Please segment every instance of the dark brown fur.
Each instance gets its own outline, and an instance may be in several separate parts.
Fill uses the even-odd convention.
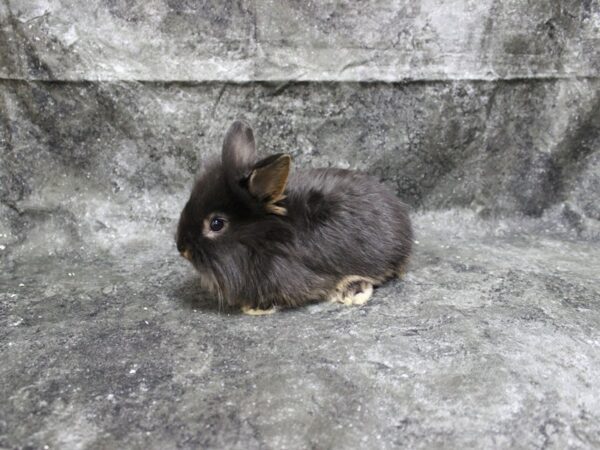
[[[225,138],[221,160],[208,164],[200,176],[181,215],[176,239],[178,250],[186,254],[202,276],[203,284],[229,304],[264,309],[277,305],[296,306],[312,301],[330,298],[346,277],[363,278],[376,285],[398,275],[410,255],[412,240],[411,226],[406,207],[389,188],[365,174],[341,169],[318,169],[288,173],[290,159],[285,155],[274,155],[257,162],[252,131],[246,124],[238,121],[231,126]],[[228,227],[217,237],[208,238],[203,233],[206,222],[214,211],[228,218]]]

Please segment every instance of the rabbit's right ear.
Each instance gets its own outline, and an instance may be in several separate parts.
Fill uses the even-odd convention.
[[[222,151],[222,163],[225,170],[228,181],[232,184],[236,184],[243,178],[248,175],[256,160],[256,152],[254,136],[251,127],[247,124],[241,121],[235,121],[229,128],[225,136]]]
[[[287,212],[285,208],[276,204],[287,197],[284,195],[289,175],[291,163],[291,157],[287,154],[274,154],[258,162],[252,171],[248,180],[248,189],[251,195],[265,205],[265,209],[270,213],[280,215],[286,215]]]

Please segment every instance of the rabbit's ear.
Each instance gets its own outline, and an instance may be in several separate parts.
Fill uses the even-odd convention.
[[[258,162],[254,167],[248,180],[248,191],[258,200],[266,202],[270,212],[277,214],[283,215],[287,212],[283,208],[274,204],[286,197],[283,194],[286,187],[291,165],[291,157],[287,154],[274,154]]]
[[[229,128],[225,136],[222,151],[222,162],[228,177],[239,180],[239,178],[247,174],[256,161],[256,155],[255,142],[253,132],[250,126],[244,122],[240,121],[235,121]]]

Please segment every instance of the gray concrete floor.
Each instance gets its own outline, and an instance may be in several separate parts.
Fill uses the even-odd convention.
[[[235,311],[222,311],[200,291],[193,270],[175,253],[170,224],[130,230],[129,236],[55,256],[36,250],[34,234],[28,244],[3,249],[4,270],[0,278],[0,447],[5,448],[407,448],[588,448],[600,446],[600,285],[600,253],[596,244],[567,239],[521,224],[484,221],[463,210],[420,214],[415,217],[418,244],[406,279],[380,287],[370,302],[361,308],[322,303],[265,317],[247,317]]]

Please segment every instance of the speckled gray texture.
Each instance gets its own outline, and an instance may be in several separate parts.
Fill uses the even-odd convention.
[[[291,448],[600,448],[600,152],[599,5],[597,1],[228,2],[0,0],[0,448]],[[173,237],[176,221],[200,163],[218,150],[226,127],[239,116],[255,126],[260,153],[290,151],[297,167],[344,167],[365,170],[392,186],[411,205],[417,243],[406,278],[379,288],[367,306],[351,308],[323,303],[258,319],[222,310],[200,290],[193,270],[176,252]]]
[[[515,0],[502,2],[495,0],[398,0],[323,1],[257,0],[218,1],[162,0],[1,0],[0,5],[0,36],[6,39],[0,50],[0,76],[19,79],[110,80],[248,81],[253,80],[331,80],[342,81],[424,79],[473,79],[569,77],[597,76],[600,69],[600,5],[597,0]]]
[[[196,85],[125,82],[115,83],[58,83],[6,81],[0,85],[0,100],[3,112],[0,140],[6,150],[1,154],[4,169],[0,174],[3,203],[17,207],[19,202],[34,208],[60,204],[63,211],[94,214],[101,221],[95,202],[111,199],[116,205],[141,214],[150,206],[169,203],[171,218],[181,202],[203,157],[220,151],[224,131],[233,119],[242,115],[255,126],[261,154],[284,151],[291,152],[298,167],[334,166],[367,171],[396,187],[401,197],[415,207],[431,209],[465,206],[483,215],[559,216],[563,222],[578,229],[583,238],[599,238],[600,207],[597,201],[600,184],[600,80],[533,80],[492,82],[345,83],[229,84],[216,83]],[[156,205],[146,203],[151,196]]]
[[[326,303],[258,319],[216,309],[215,302],[203,296],[192,271],[173,250],[167,226],[160,226],[155,218],[127,225],[133,235],[117,230],[118,237],[103,246],[77,243],[62,256],[40,255],[26,243],[11,250],[17,266],[1,276],[1,375],[0,447],[62,448],[391,448],[395,447],[590,448],[600,445],[600,395],[596,385],[600,376],[599,253],[591,244],[540,235],[521,223],[483,221],[466,210],[417,214],[418,242],[414,259],[404,281],[383,286],[366,306],[354,309]],[[61,218],[44,220],[45,238],[55,241],[64,233]]]

